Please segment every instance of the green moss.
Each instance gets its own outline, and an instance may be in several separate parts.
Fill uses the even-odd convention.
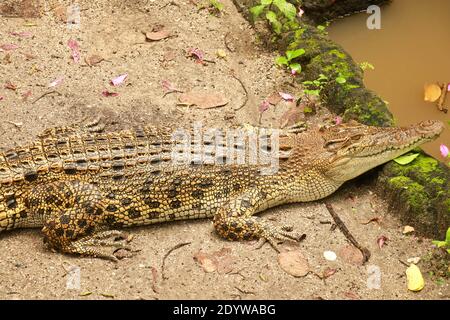
[[[393,166],[393,170],[396,175],[401,175],[406,176],[413,175],[416,179],[422,183],[436,183],[440,185],[444,185],[446,181],[443,177],[439,176],[443,170],[439,166],[439,162],[435,159],[424,154],[420,154],[415,160],[408,165],[404,166],[397,164]]]
[[[413,211],[420,212],[429,205],[429,199],[426,192],[423,186],[407,177],[403,176],[397,176],[399,177],[389,178],[388,182],[390,186],[396,189],[403,189],[402,196],[404,196],[408,205]]]

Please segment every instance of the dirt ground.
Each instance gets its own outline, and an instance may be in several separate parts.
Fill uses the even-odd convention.
[[[17,44],[17,49],[0,51],[0,113],[0,144],[3,150],[29,141],[46,128],[93,119],[101,115],[110,130],[135,124],[155,123],[173,123],[178,126],[198,120],[209,126],[221,126],[245,123],[258,124],[259,115],[258,108],[262,100],[274,92],[283,91],[298,95],[301,90],[289,84],[285,73],[274,66],[275,55],[258,45],[257,37],[229,0],[223,0],[224,12],[217,17],[206,10],[200,10],[189,0],[160,1],[150,0],[102,0],[73,2],[45,1],[44,15],[37,18],[0,17],[0,44]],[[310,272],[304,277],[293,277],[282,270],[278,262],[278,254],[267,243],[261,250],[254,250],[254,243],[235,243],[222,240],[213,231],[212,223],[206,220],[171,223],[127,230],[132,236],[133,255],[114,263],[98,259],[80,258],[54,253],[45,248],[39,230],[18,230],[0,235],[0,299],[328,299],[450,299],[449,282],[438,282],[423,269],[426,285],[422,292],[414,293],[407,290],[405,271],[407,258],[427,256],[431,249],[431,240],[402,234],[403,225],[388,211],[387,206],[371,189],[371,175],[345,186],[328,199],[357,240],[371,251],[372,257],[366,266],[351,263],[339,253],[348,243],[339,229],[330,230],[332,219],[322,202],[290,205],[269,210],[264,215],[278,224],[292,224],[307,237],[299,244],[283,244],[284,250],[300,250],[309,262]],[[225,107],[205,110],[177,105],[179,93],[164,94],[162,83],[165,79],[181,90],[221,93],[230,99]],[[58,7],[76,3],[82,8],[79,28],[68,28]],[[288,105],[280,103],[263,114],[261,124],[277,126]],[[213,255],[219,264],[217,271],[207,272],[195,258],[200,253]],[[171,36],[159,41],[147,42],[144,33],[160,29],[163,25]],[[381,285],[379,289],[369,289],[367,284],[371,271],[377,266],[381,272]],[[75,39],[80,46],[81,62],[74,63],[68,45],[68,39]],[[187,53],[191,48],[198,48],[205,53],[205,64],[196,63]],[[113,88],[109,83],[112,78],[125,73],[129,76],[123,85]],[[93,66],[88,66],[84,59],[94,54],[102,56],[105,60]],[[324,260],[323,253],[327,249],[339,254],[335,262]],[[334,274],[325,279],[317,277],[327,268],[335,270]],[[383,235],[389,239],[386,246],[378,248],[377,238]],[[79,286],[73,284],[74,267],[79,268]],[[47,86],[60,76],[65,79],[52,89]],[[162,267],[165,255],[176,246],[186,242],[190,243],[174,250],[166,257],[163,272]],[[103,97],[103,90],[117,92],[119,96]],[[10,32],[31,32],[31,37],[14,35]],[[15,90],[3,88],[8,81],[17,86]],[[375,217],[381,217],[381,222],[362,224]],[[217,55],[218,50],[226,52],[225,58]]]

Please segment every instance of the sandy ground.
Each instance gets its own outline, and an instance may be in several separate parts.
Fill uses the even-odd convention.
[[[69,29],[58,17],[56,5],[68,5],[68,1],[47,1],[46,12],[38,19],[0,18],[0,44],[17,44],[18,49],[0,52],[0,96],[4,97],[0,104],[0,145],[5,149],[30,140],[45,128],[89,120],[101,115],[110,129],[145,123],[172,123],[180,125],[200,120],[208,126],[244,123],[258,124],[258,105],[266,96],[281,90],[298,95],[299,90],[286,81],[285,73],[274,66],[274,54],[259,47],[254,32],[229,1],[224,0],[225,10],[220,16],[211,15],[207,10],[199,10],[189,0],[159,1],[138,1],[99,0],[78,2],[81,8],[81,28]],[[424,290],[416,294],[407,290],[404,263],[408,258],[426,256],[431,249],[430,240],[402,234],[402,224],[388,212],[386,204],[374,194],[370,183],[374,177],[370,176],[348,184],[328,199],[359,242],[371,251],[372,257],[366,266],[348,262],[339,252],[348,244],[340,230],[330,230],[332,219],[322,202],[284,206],[270,210],[263,214],[278,224],[292,224],[307,237],[299,244],[283,244],[283,250],[300,250],[309,262],[310,272],[304,277],[295,278],[280,269],[277,253],[268,245],[259,250],[254,250],[254,243],[235,243],[222,240],[214,232],[210,221],[188,221],[126,230],[134,237],[131,243],[135,250],[131,256],[114,263],[97,259],[81,258],[54,253],[44,247],[39,230],[18,230],[0,235],[0,299],[316,299],[450,299],[448,282],[439,283],[424,270],[426,285]],[[168,80],[179,89],[221,93],[230,99],[225,107],[207,110],[177,106],[178,92],[163,96],[162,80]],[[288,105],[282,103],[264,113],[261,124],[277,126]],[[159,41],[147,42],[143,33],[162,27],[170,31],[171,37]],[[219,265],[216,271],[206,272],[200,263],[193,258],[201,253],[208,254]],[[75,39],[80,46],[81,63],[74,63],[67,44],[69,39]],[[190,48],[199,48],[205,53],[206,65],[198,64],[186,54]],[[369,289],[367,283],[374,268],[381,271],[381,285],[379,289]],[[129,77],[122,86],[113,87],[108,83],[112,78],[127,72]],[[83,59],[94,54],[101,55],[105,60],[90,68]],[[338,260],[331,262],[322,258],[325,250],[338,252]],[[336,273],[323,280],[318,277],[327,268],[334,269]],[[376,241],[382,234],[390,240],[381,250]],[[64,81],[54,88],[48,88],[49,83],[62,76]],[[190,243],[174,250],[166,257],[163,272],[162,267],[164,257],[173,247],[186,242]],[[104,97],[101,93],[106,89],[120,94],[115,97]],[[32,32],[32,37],[13,36],[10,32]],[[361,224],[375,217],[381,217],[381,223]],[[2,86],[8,81],[17,86],[16,90],[6,89]],[[246,93],[237,78],[242,82],[248,93],[248,102],[241,108],[246,99]],[[217,50],[223,50],[227,57],[219,58]],[[22,95],[28,91],[32,93],[26,100]]]

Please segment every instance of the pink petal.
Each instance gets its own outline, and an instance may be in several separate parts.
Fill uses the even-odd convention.
[[[176,90],[176,89],[169,81],[165,80],[162,81],[162,85],[163,87],[165,92],[171,92]]]
[[[378,236],[377,243],[380,249],[384,246],[389,239],[385,236],[383,235],[379,237]]]
[[[294,96],[291,96],[293,95],[287,93],[279,92],[279,94],[282,98],[283,100],[288,101],[292,101],[294,100]]]
[[[80,61],[80,57],[79,46],[77,42],[75,40],[71,39],[68,41],[68,45],[71,50],[72,57],[75,63],[77,63]]]
[[[48,87],[55,87],[62,83],[64,79],[64,78],[65,77],[61,76],[59,77],[49,84]]]
[[[449,91],[450,93],[450,83],[448,83],[447,91]]]
[[[304,13],[304,10],[300,8],[299,7],[298,17],[302,17]]]
[[[10,32],[11,35],[25,38],[30,37],[31,37],[34,35],[30,32]]]
[[[336,116],[335,120],[335,124],[338,125],[342,124],[342,118],[340,116]]]
[[[197,48],[193,48],[188,51],[188,52],[190,56],[194,56],[198,61],[198,62],[202,63],[204,58],[204,52]]]
[[[5,98],[3,96],[0,96],[0,101],[1,101]]]
[[[0,50],[8,51],[10,50],[14,50],[19,48],[20,47],[14,44],[4,44],[0,46]]]
[[[444,158],[448,157],[449,153],[449,150],[447,146],[443,144],[440,145],[440,150],[441,154]]]
[[[297,74],[296,70],[292,69],[291,70],[291,75],[296,75]]]
[[[111,85],[116,86],[117,86],[124,82],[125,80],[128,76],[128,74],[125,74],[121,75],[117,77],[112,80],[111,81]]]
[[[271,104],[267,101],[265,100],[264,99],[259,107],[259,112],[262,113],[269,109],[270,105]]]
[[[105,89],[102,93],[103,96],[108,97],[113,97],[118,96],[118,93],[112,92],[110,92],[106,90]]]

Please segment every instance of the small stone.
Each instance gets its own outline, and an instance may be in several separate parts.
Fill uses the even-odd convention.
[[[337,257],[336,253],[332,251],[325,251],[323,254],[324,258],[328,261],[336,261]]]

